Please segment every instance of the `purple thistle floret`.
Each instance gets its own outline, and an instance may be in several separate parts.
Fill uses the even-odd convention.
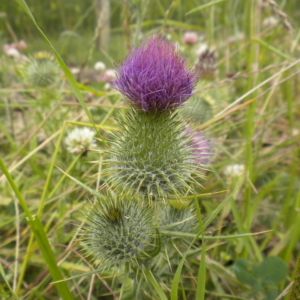
[[[119,74],[117,79],[110,82],[112,87],[119,91],[131,102],[146,112],[151,111],[160,111],[175,108],[182,105],[186,100],[192,96],[192,92],[197,82],[198,76],[186,67],[186,59],[177,52],[175,45],[164,39],[160,36],[153,36],[138,49],[132,48],[124,62],[119,65]]]
[[[192,140],[192,141],[189,145],[195,150],[192,150],[194,162],[201,165],[207,165],[212,155],[212,149],[210,141],[205,138],[201,132],[194,132],[189,129],[188,128],[185,132]]]

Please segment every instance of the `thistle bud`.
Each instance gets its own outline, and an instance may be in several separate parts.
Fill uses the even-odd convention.
[[[121,130],[115,133],[111,152],[114,158],[108,162],[114,163],[114,166],[108,169],[111,175],[108,180],[114,185],[125,191],[127,190],[132,193],[139,193],[145,197],[154,199],[161,198],[165,198],[170,194],[178,194],[182,192],[187,192],[190,188],[189,183],[194,182],[192,174],[197,174],[197,165],[194,159],[193,149],[190,145],[193,139],[185,134],[185,128],[180,121],[177,113],[164,112],[148,113],[142,111],[132,110],[125,115],[124,119],[118,121]]]
[[[198,222],[196,216],[196,212],[191,208],[189,206],[187,207],[180,208],[168,205],[161,208],[159,218],[159,227],[166,231],[181,232],[190,233],[198,229]]]
[[[21,73],[25,80],[26,81],[33,86],[42,87],[47,87],[56,83],[59,77],[60,70],[58,65],[54,59],[52,55],[46,52],[39,52],[25,62],[21,68]]]
[[[137,267],[141,268],[145,264],[160,251],[160,245],[158,233],[154,220],[154,215],[151,208],[133,200],[125,199],[118,199],[111,194],[106,200],[97,201],[87,213],[85,225],[82,230],[83,238],[81,242],[85,250],[86,255],[92,255],[96,264],[104,268],[110,268],[115,267],[122,273],[129,267]]]
[[[215,113],[215,101],[211,96],[209,93],[204,93],[199,97],[195,96],[188,100],[184,107],[180,110],[180,114],[184,117],[189,119],[194,123],[198,124],[202,124],[208,121],[214,117]]]

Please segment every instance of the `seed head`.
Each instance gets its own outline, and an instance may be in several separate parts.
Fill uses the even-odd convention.
[[[154,215],[151,208],[131,199],[119,199],[111,195],[105,200],[99,200],[95,203],[87,214],[86,222],[82,230],[83,239],[82,244],[86,251],[86,255],[93,255],[95,263],[106,268],[117,267],[122,273],[126,265],[130,267],[140,267],[145,264],[160,251],[160,242],[157,242],[158,236],[156,226],[154,222]]]
[[[113,88],[119,91],[133,104],[146,112],[150,111],[165,110],[175,108],[182,105],[191,95],[197,81],[197,76],[191,70],[186,67],[186,60],[176,51],[176,47],[169,41],[167,41],[160,36],[155,36],[143,43],[139,49],[132,48],[124,62],[119,67],[119,75],[117,79],[111,82]]]

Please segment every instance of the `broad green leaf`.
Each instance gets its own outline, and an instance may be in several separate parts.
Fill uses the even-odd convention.
[[[269,256],[271,257],[268,257],[262,262],[258,268],[258,272],[259,276],[263,283],[272,284],[277,284],[283,281],[287,275],[288,273],[288,269],[286,265],[281,258],[273,256]]]
[[[242,259],[238,259],[233,266],[233,270],[237,278],[241,283],[252,286],[252,287],[258,283],[255,277],[249,272],[248,267],[248,262],[246,259],[240,258]]]
[[[265,290],[265,293],[267,297],[266,296],[265,300],[273,300],[277,298],[280,292],[276,289],[271,290],[271,289],[269,290]]]

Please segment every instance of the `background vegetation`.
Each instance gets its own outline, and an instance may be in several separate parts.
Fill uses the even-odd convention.
[[[4,271],[0,280],[0,299],[10,299],[12,294],[8,286],[22,299],[68,299],[70,293],[76,299],[113,299],[112,291],[119,297],[122,282],[128,292],[131,288],[131,282],[122,277],[105,272],[83,276],[93,268],[91,258],[82,258],[78,237],[79,214],[93,196],[80,185],[69,179],[56,166],[96,191],[105,181],[105,175],[101,174],[103,154],[92,151],[84,155],[73,155],[67,151],[65,141],[67,133],[77,126],[92,127],[91,118],[107,141],[111,131],[119,130],[114,121],[126,108],[119,94],[106,86],[100,73],[93,68],[96,61],[103,61],[109,69],[125,57],[131,45],[137,45],[152,34],[159,33],[177,43],[180,50],[188,58],[190,65],[198,62],[197,49],[205,42],[214,52],[216,71],[211,79],[200,78],[195,98],[210,104],[199,112],[199,120],[192,119],[194,126],[209,138],[215,150],[210,168],[197,191],[202,215],[206,226],[204,244],[200,237],[188,250],[193,236],[186,235],[184,241],[177,244],[177,256],[171,263],[173,267],[164,273],[164,279],[155,278],[165,294],[175,300],[173,285],[178,280],[178,299],[195,299],[197,290],[205,285],[205,299],[288,299],[300,246],[300,187],[299,150],[300,124],[299,69],[300,7],[298,1],[225,0],[221,1],[187,0],[146,0],[110,1],[110,20],[109,43],[99,45],[98,40],[104,26],[96,17],[95,1],[30,1],[26,2],[38,24],[73,73],[85,101],[78,102],[69,83],[71,77],[59,71],[48,88],[38,86],[24,75],[24,61],[8,57],[1,51],[0,72],[0,153],[11,179],[0,173],[0,261]],[[32,57],[38,51],[51,50],[22,7],[13,1],[0,1],[0,45],[25,40],[28,46],[22,55]],[[182,38],[185,31],[196,31],[199,37],[195,45],[186,45]],[[145,299],[157,299],[161,290],[149,281],[145,288],[148,292]],[[205,247],[206,270],[198,273],[203,243]],[[59,277],[69,279],[57,289],[50,283]],[[236,176],[228,166],[240,164],[243,170]],[[274,26],[266,26],[264,21],[273,15],[278,21]],[[176,272],[180,267],[181,256],[187,254],[181,276]],[[47,243],[51,243],[54,255],[48,252],[50,248]],[[97,141],[98,149],[103,148],[103,143]],[[13,180],[15,184],[13,192],[10,184]],[[82,107],[89,109],[89,117]],[[43,227],[46,234],[41,233]]]

